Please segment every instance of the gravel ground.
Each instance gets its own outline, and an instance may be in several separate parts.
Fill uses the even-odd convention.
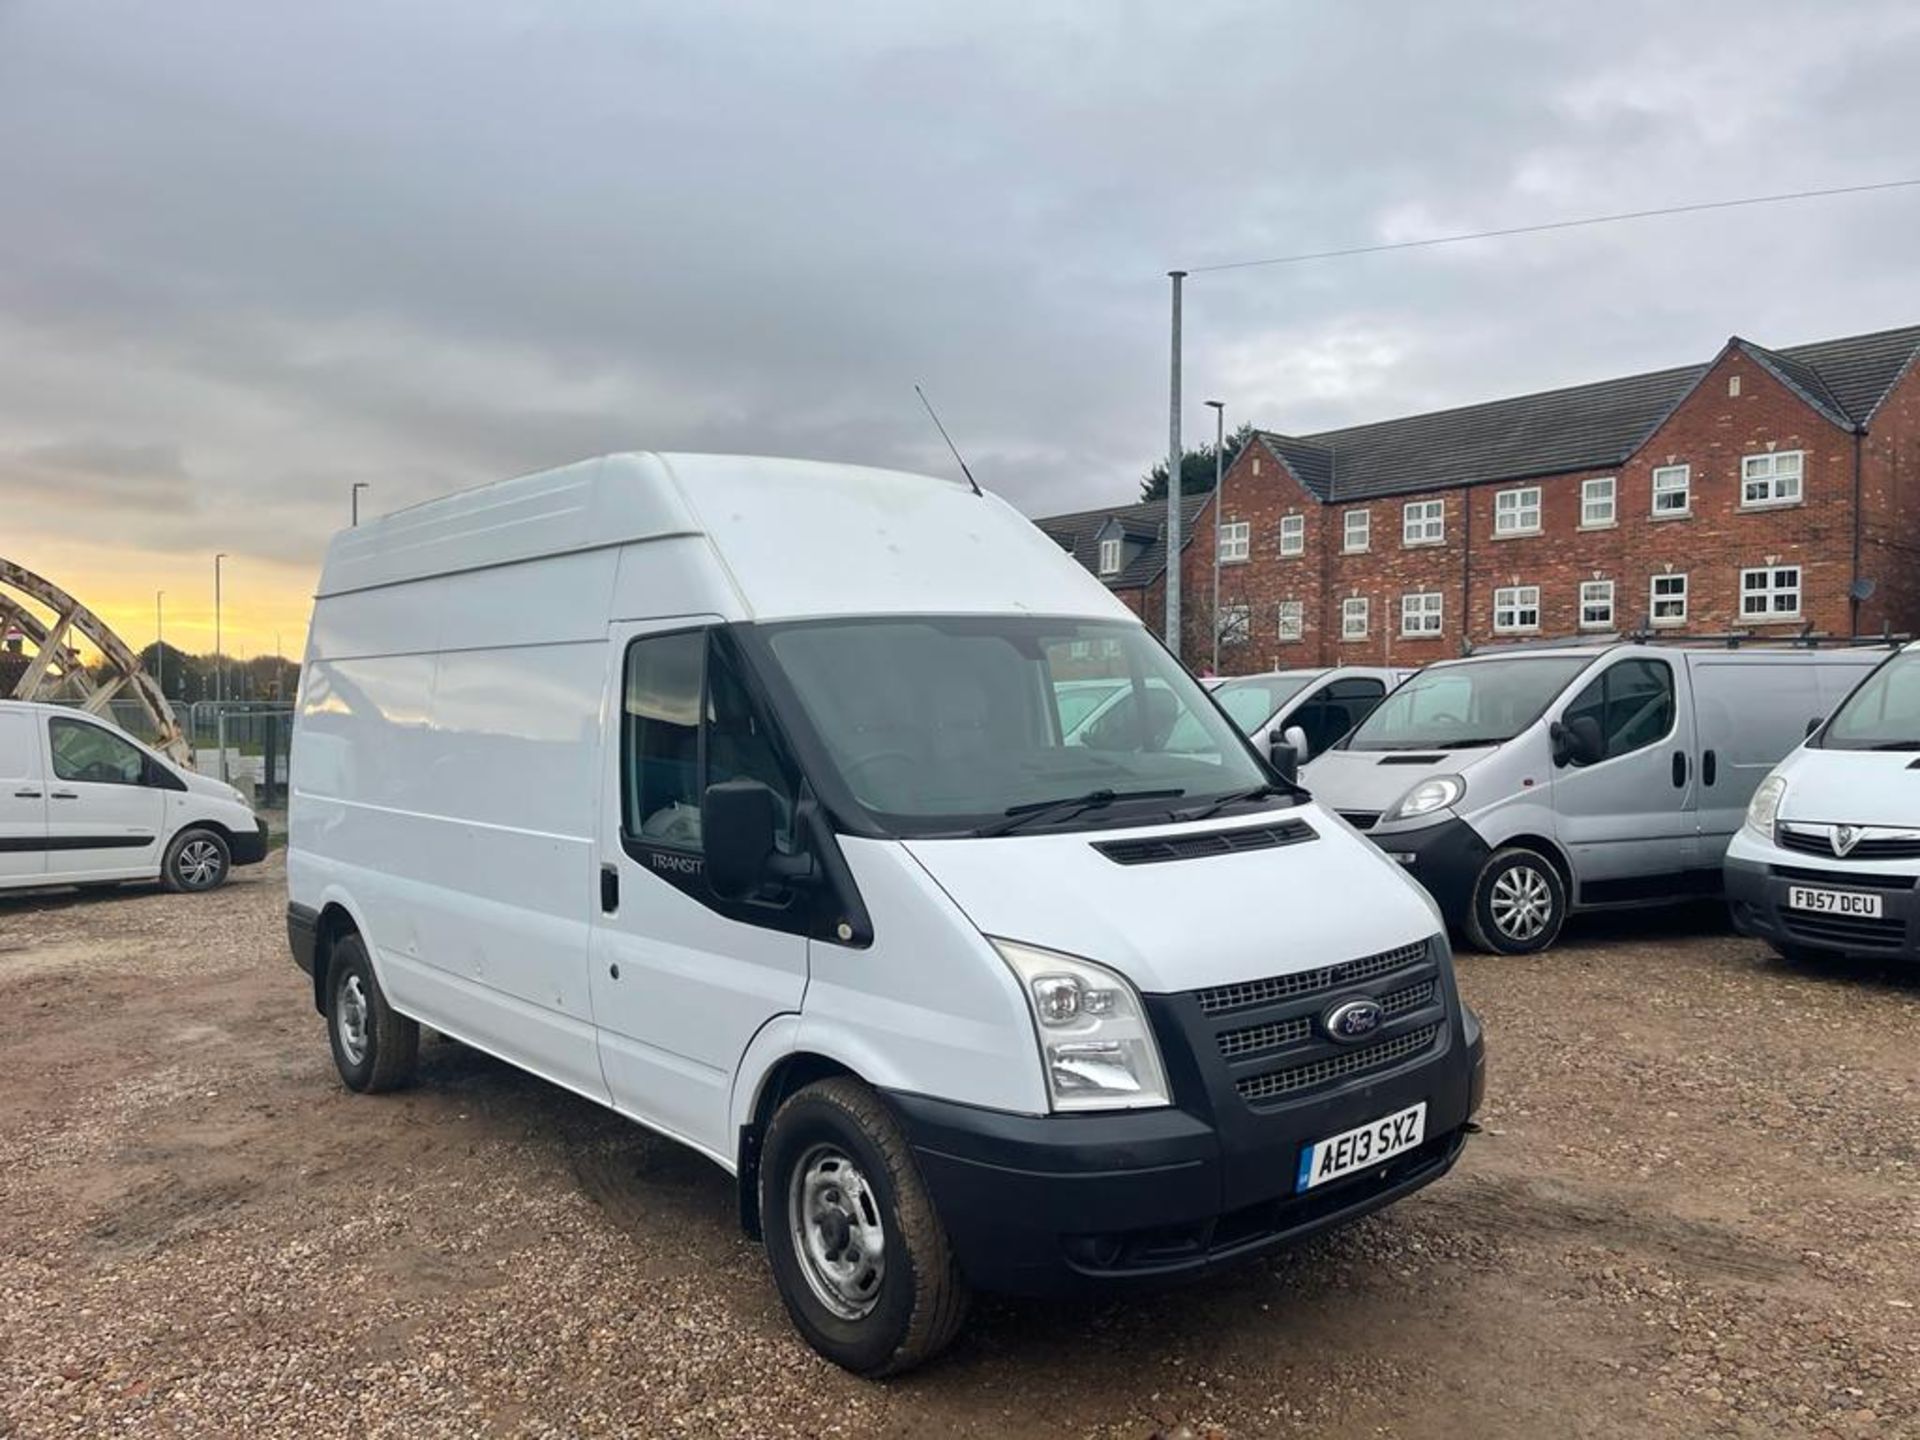
[[[1539,960],[1462,957],[1462,986],[1488,1022],[1492,1087],[1481,1135],[1451,1178],[1355,1228],[1197,1288],[1096,1305],[982,1302],[955,1352],[931,1369],[885,1386],[858,1382],[819,1361],[790,1331],[756,1249],[737,1234],[727,1179],[704,1161],[470,1050],[430,1042],[417,1089],[373,1100],[344,1092],[285,942],[279,857],[209,897],[140,893],[0,899],[0,1435],[959,1435],[1703,1436],[1920,1436],[1920,975],[1859,966],[1788,967],[1726,932],[1711,909],[1587,925]]]

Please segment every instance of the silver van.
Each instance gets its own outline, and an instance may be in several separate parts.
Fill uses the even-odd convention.
[[[1812,649],[1603,642],[1500,649],[1429,666],[1394,691],[1351,733],[1301,771],[1311,791],[1416,877],[1473,944],[1496,953],[1530,953],[1551,945],[1570,911],[1667,901],[1720,893],[1722,858],[1762,777],[1887,653],[1884,647]]]

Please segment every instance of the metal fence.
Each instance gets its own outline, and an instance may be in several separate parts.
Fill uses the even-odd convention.
[[[293,721],[293,706],[278,702],[202,702],[190,705],[186,726],[198,770],[252,792],[255,805],[273,809],[285,805]]]

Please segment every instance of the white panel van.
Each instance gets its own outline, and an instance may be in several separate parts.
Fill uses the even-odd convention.
[[[260,863],[268,849],[267,830],[233,786],[179,767],[102,717],[66,706],[0,700],[0,890],[158,880],[176,891],[207,891],[225,882],[232,867]]]
[[[1448,918],[1480,948],[1512,955],[1548,948],[1571,911],[1672,901],[1720,892],[1722,859],[1761,777],[1886,652],[1885,648],[1698,647],[1602,642],[1501,648],[1429,666],[1397,689],[1353,731],[1301,772],[1307,787],[1424,883]]]
[[[1790,959],[1821,953],[1920,961],[1920,648],[1907,647],[1885,661],[1758,786],[1726,857],[1726,888],[1736,929],[1765,939]]]
[[[896,1372],[936,1352],[959,1328],[971,1286],[1026,1293],[1195,1276],[1365,1214],[1441,1176],[1459,1156],[1484,1085],[1480,1025],[1459,1000],[1440,916],[1396,867],[1272,770],[1136,617],[999,498],[937,480],[846,466],[736,457],[624,454],[477,489],[343,532],[329,548],[313,618],[292,762],[289,934],[347,1085],[379,1092],[409,1077],[422,1022],[682,1141],[737,1177],[742,1224],[764,1243],[780,1294],[808,1342],[856,1373]],[[1133,721],[1067,744],[1080,681],[1105,676],[1124,686]],[[1202,738],[1172,749],[1169,720]]]

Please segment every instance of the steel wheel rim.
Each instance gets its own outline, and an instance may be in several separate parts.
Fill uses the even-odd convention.
[[[1553,901],[1551,889],[1544,875],[1532,866],[1520,865],[1508,868],[1497,877],[1492,887],[1489,906],[1495,926],[1504,935],[1517,942],[1528,942],[1538,938],[1545,930],[1552,915]]]
[[[800,1269],[816,1299],[838,1319],[852,1321],[864,1318],[877,1306],[885,1271],[885,1236],[877,1196],[853,1162],[833,1145],[819,1144],[808,1150],[793,1170],[789,1190],[788,1223]]]
[[[341,985],[337,1009],[336,1028],[343,1053],[350,1064],[357,1067],[364,1062],[368,1048],[368,1021],[370,1008],[367,993],[361,977],[354,973],[348,976]]]
[[[210,840],[198,839],[189,842],[181,848],[176,860],[176,870],[183,883],[193,888],[202,888],[212,883],[219,873],[220,857],[218,847]]]

